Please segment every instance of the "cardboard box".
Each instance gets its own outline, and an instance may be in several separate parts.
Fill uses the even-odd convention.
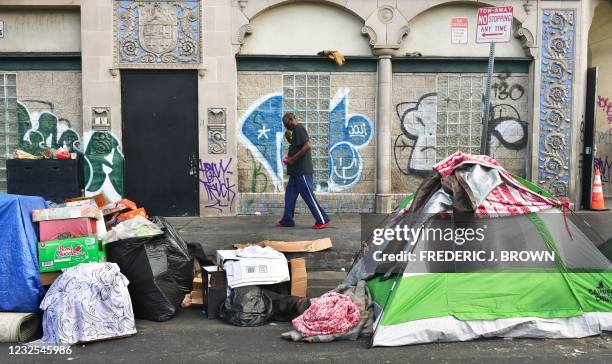
[[[301,297],[307,297],[307,279],[306,262],[304,258],[298,258],[292,259],[289,262],[291,273],[291,295]]]
[[[106,256],[104,250],[104,243],[100,244],[96,236],[89,236],[87,237],[75,238],[43,242],[38,242],[38,251],[39,269],[41,273],[47,272],[60,271],[61,269],[88,262],[106,262]]]
[[[71,206],[51,208],[42,210],[32,210],[32,221],[37,222],[51,220],[71,219],[82,218],[88,218],[97,219],[102,217],[97,206],[93,205],[83,205],[81,206]]]
[[[92,196],[86,196],[67,199],[66,198],[65,202],[70,202],[88,200],[93,200],[99,208],[102,208],[105,204],[106,206],[106,201],[104,195],[102,193]]]
[[[262,247],[266,247],[268,246],[278,251],[290,253],[299,252],[315,252],[328,249],[332,247],[331,239],[329,237],[308,241],[295,241],[291,242],[281,241],[273,241],[267,240],[254,244],[245,244],[237,243],[232,246],[238,249],[252,245],[257,245]]]
[[[137,208],[136,204],[132,201],[127,199],[123,199],[116,202],[108,204],[102,207],[101,209],[104,216],[117,212],[119,212],[129,210],[136,210]]]
[[[39,226],[40,230],[40,242],[46,242],[56,240],[89,236],[97,234],[97,220],[89,218],[78,218],[74,219],[66,219],[41,221]]]
[[[144,208],[137,208],[139,209],[132,210],[121,214],[117,216],[117,221],[120,222],[131,219],[137,216],[142,216],[146,218],[148,218],[148,216]]]
[[[277,258],[268,258],[238,257],[235,250],[217,250],[217,263],[225,270],[229,287],[233,288],[252,285],[263,285],[274,284],[289,281],[290,279],[287,259],[282,255]],[[233,261],[231,265],[225,264],[229,261]]]
[[[225,272],[217,266],[208,266],[206,267],[202,267],[202,289],[204,310],[206,313],[208,318],[213,319],[218,318],[220,305],[224,302],[227,297],[227,293],[228,287]]]
[[[52,285],[55,280],[63,273],[61,272],[48,272],[44,273],[40,273],[40,280],[42,285],[44,286],[48,286]]]

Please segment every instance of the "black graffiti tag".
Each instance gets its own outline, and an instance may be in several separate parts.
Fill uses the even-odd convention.
[[[525,91],[523,85],[517,84],[509,85],[507,80],[512,74],[507,71],[497,76],[500,81],[495,83],[491,86],[494,92],[494,97],[500,100],[506,100],[509,98],[515,101],[519,99],[524,95]]]

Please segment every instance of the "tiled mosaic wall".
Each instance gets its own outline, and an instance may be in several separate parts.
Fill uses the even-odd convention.
[[[569,185],[569,169],[571,149],[572,104],[573,94],[572,89],[574,61],[574,10],[545,10],[542,15],[543,26],[542,39],[540,104],[541,102],[539,151],[538,166],[538,183],[550,192],[556,196],[564,197],[568,195]]]

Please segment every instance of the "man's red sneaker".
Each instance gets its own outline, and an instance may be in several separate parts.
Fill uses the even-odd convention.
[[[312,226],[312,228],[318,230],[323,229],[327,227],[331,224],[331,220],[330,220],[325,223],[321,224],[318,224],[318,223]]]

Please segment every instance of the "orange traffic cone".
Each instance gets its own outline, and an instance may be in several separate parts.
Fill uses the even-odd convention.
[[[602,185],[599,168],[595,166],[594,178],[592,186],[591,210],[599,210],[597,211],[608,210],[605,208]]]

